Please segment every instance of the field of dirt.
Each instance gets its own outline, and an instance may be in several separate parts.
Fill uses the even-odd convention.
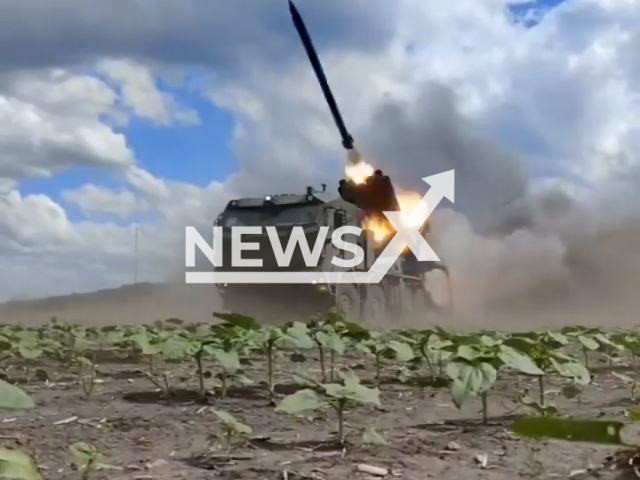
[[[213,285],[197,285],[150,283],[140,283],[112,289],[25,301],[14,301],[0,304],[0,324],[40,325],[55,317],[61,320],[88,325],[111,325],[148,324],[169,318],[180,318],[188,322],[211,322],[213,311],[219,311],[222,303]],[[627,297],[621,302],[593,300],[593,294],[581,302],[572,298],[569,303],[553,304],[542,299],[536,299],[534,294],[525,305],[521,302],[514,306],[504,306],[493,309],[455,309],[453,314],[442,317],[433,315],[425,318],[424,324],[416,325],[398,318],[389,319],[385,325],[371,325],[377,328],[401,328],[408,327],[425,328],[436,324],[445,325],[451,329],[482,329],[519,330],[533,328],[557,328],[568,325],[579,325],[612,328],[632,328],[640,323],[637,314],[639,305],[636,296],[633,304]]]
[[[265,385],[231,388],[227,399],[211,397],[209,405],[225,411],[252,428],[253,439],[235,448],[228,460],[220,426],[215,416],[187,392],[169,400],[163,399],[143,373],[149,365],[100,362],[99,383],[90,399],[86,399],[81,389],[64,370],[51,366],[44,366],[51,378],[48,383],[36,382],[21,386],[32,394],[37,404],[36,411],[0,414],[2,444],[9,447],[19,447],[31,452],[42,466],[44,477],[51,480],[81,478],[73,469],[69,445],[79,441],[92,442],[116,469],[94,473],[90,478],[151,480],[188,479],[288,480],[319,479],[333,480],[378,478],[462,480],[481,479],[496,480],[565,478],[593,478],[576,472],[598,464],[613,451],[609,448],[552,441],[532,441],[519,438],[509,431],[516,413],[530,413],[517,400],[517,396],[527,385],[536,396],[536,386],[516,377],[500,379],[489,401],[490,423],[482,426],[479,402],[457,411],[447,390],[401,384],[392,370],[385,371],[381,397],[382,408],[368,407],[351,412],[346,416],[347,428],[356,432],[349,438],[356,445],[343,450],[331,443],[337,427],[332,412],[294,416],[274,412]],[[562,384],[558,379],[547,386],[547,401],[576,416],[623,418],[631,403],[629,389],[608,371],[595,373],[593,384],[577,399],[569,400],[557,395]],[[318,375],[318,359],[309,356],[304,363],[292,363],[280,358],[276,377],[280,384],[279,393],[292,393],[291,368]],[[190,364],[171,367],[175,378],[172,386],[194,391],[197,387],[196,375]],[[358,427],[374,427],[388,442],[388,446],[374,447],[358,446]],[[350,367],[365,381],[372,378],[372,363],[362,358],[346,357],[342,364]],[[258,383],[265,375],[264,365],[258,363],[247,374]],[[381,478],[362,471],[362,464],[388,470]],[[206,438],[214,439],[211,458],[204,457]]]

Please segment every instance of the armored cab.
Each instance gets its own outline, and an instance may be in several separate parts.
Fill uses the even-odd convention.
[[[320,272],[344,272],[369,270],[376,256],[371,232],[363,230],[361,236],[345,235],[343,240],[360,245],[365,253],[365,261],[348,271],[331,263],[335,256],[350,259],[352,254],[336,248],[331,241],[332,231],[345,225],[361,227],[362,209],[341,197],[330,201],[320,199],[309,187],[305,195],[290,194],[270,195],[260,198],[243,198],[230,201],[214,223],[223,230],[223,264],[215,269],[219,271],[295,271],[316,270]],[[380,284],[371,285],[354,283],[322,284],[217,284],[223,310],[254,316],[263,320],[275,322],[307,319],[314,315],[334,309],[354,321],[383,322],[386,317],[424,313],[433,303],[421,291],[422,279],[407,275],[401,270],[404,259],[400,258]],[[313,250],[322,227],[327,227],[328,231],[316,265],[306,266],[300,245],[296,244],[291,261],[279,266],[272,242],[266,227],[271,227],[271,236],[276,232],[282,249],[286,251],[294,226],[303,228],[309,249]],[[232,227],[254,227],[242,236],[243,243],[255,243],[251,248],[242,251],[242,260],[261,260],[261,266],[232,264],[233,253],[231,245]]]

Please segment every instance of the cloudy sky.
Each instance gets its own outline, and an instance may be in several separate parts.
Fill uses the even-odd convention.
[[[286,0],[112,0],[103,3],[92,0],[0,0],[0,300],[91,290],[133,281],[133,224],[140,223],[140,280],[156,280],[166,273],[168,264],[183,261],[183,227],[188,224],[209,225],[230,197],[281,191],[302,192],[307,184],[336,186],[345,161],[337,133],[291,22]],[[509,207],[535,186],[557,184],[580,197],[614,190],[638,173],[640,138],[640,6],[639,0],[575,0],[514,3],[503,0],[459,0],[453,3],[418,0],[298,0],[297,4],[316,43],[330,81],[359,148],[392,174],[402,188],[425,190],[419,178],[455,167],[457,177],[456,206],[479,230],[492,224],[495,211]]]

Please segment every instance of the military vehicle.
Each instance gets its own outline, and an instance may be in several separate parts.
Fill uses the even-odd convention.
[[[344,240],[361,246],[366,255],[364,261],[353,269],[343,269],[330,263],[334,256],[351,259],[353,254],[336,248],[331,241],[332,231],[345,225],[361,227],[361,210],[351,202],[341,198],[326,201],[321,199],[313,188],[307,187],[307,194],[289,194],[273,195],[262,198],[243,198],[231,200],[215,222],[223,231],[223,264],[213,271],[298,271],[341,272],[349,276],[349,272],[369,270],[381,250],[373,238],[373,232],[366,230],[359,236],[345,235]],[[316,314],[334,310],[352,320],[376,323],[387,318],[425,317],[426,312],[441,309],[433,301],[411,259],[411,254],[399,258],[379,284],[340,283],[334,284],[216,284],[225,310],[274,321],[305,320]],[[313,250],[321,226],[330,228],[316,267],[307,267],[298,243],[292,257],[287,267],[279,267],[268,235],[263,227],[261,234],[243,234],[243,242],[257,242],[257,249],[243,250],[242,259],[262,259],[262,267],[231,267],[231,230],[233,226],[275,227],[283,250],[288,246],[293,226],[303,227],[309,248]],[[427,268],[422,266],[421,272],[434,268],[446,269],[434,261]]]

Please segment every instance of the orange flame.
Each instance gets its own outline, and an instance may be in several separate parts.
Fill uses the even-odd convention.
[[[347,165],[345,168],[345,173],[348,179],[352,181],[357,184],[361,184],[364,183],[365,179],[370,176],[374,174],[374,168],[363,160],[355,164]]]
[[[363,220],[363,228],[372,232],[375,243],[382,243],[389,239],[395,232],[395,230],[385,217],[375,216],[369,216]],[[358,163],[347,165],[344,170],[347,178],[357,184],[363,184],[365,179],[373,174],[375,170],[373,166],[363,161],[359,161]],[[401,209],[408,217],[421,200],[422,196],[416,192],[396,192],[397,201]],[[416,225],[408,225],[416,227]]]
[[[376,216],[368,216],[363,221],[363,228],[372,232],[374,241],[379,244],[389,240],[391,236],[395,233],[395,230],[386,217]],[[408,217],[422,198],[417,192],[401,192],[396,194],[401,211],[405,213]],[[409,226],[415,227],[420,225],[409,223]]]

